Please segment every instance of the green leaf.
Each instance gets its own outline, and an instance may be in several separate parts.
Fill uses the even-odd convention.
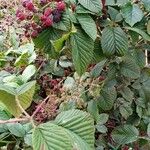
[[[26,82],[35,74],[36,70],[35,66],[34,65],[30,65],[26,67],[22,74],[22,78],[24,82]]]
[[[90,14],[94,15],[96,13],[92,12],[81,5],[77,5],[76,8],[76,13],[79,14]],[[76,23],[77,23],[77,22],[76,21]]]
[[[74,90],[72,89],[76,88],[76,86],[77,86],[75,81],[74,78],[70,77],[67,77],[63,85],[63,87],[66,91],[69,90]]]
[[[102,34],[102,38],[101,41],[103,51],[105,55],[110,56],[116,53],[118,55],[124,55],[128,50],[128,40],[127,36],[123,30],[119,27],[107,27],[103,30]]]
[[[122,15],[117,9],[113,9],[115,8],[109,6],[108,8],[108,12],[110,16],[112,21],[117,22],[118,22],[122,21],[123,17],[122,19]]]
[[[128,1],[129,0],[117,0],[117,4],[116,2],[117,5],[121,5],[121,6],[126,4]]]
[[[30,81],[32,82],[29,82],[23,85],[18,88],[17,87],[17,92],[18,98],[20,102],[20,103],[24,109],[26,109],[30,106],[33,99],[33,97],[35,90],[35,86],[36,82],[34,81]]]
[[[125,18],[126,23],[128,23],[131,27],[135,25],[133,24],[137,24],[136,23],[141,21],[144,15],[142,11],[138,5],[136,4],[127,3],[122,9],[122,13],[124,20]]]
[[[78,32],[72,35],[71,38],[72,52],[73,62],[76,70],[79,75],[81,75],[85,72],[87,67],[92,59],[93,54],[94,44],[93,40],[86,35],[83,31],[79,30],[78,31]]]
[[[134,95],[134,93],[129,89],[131,88],[125,87],[123,89],[122,88],[120,92],[124,99],[125,98],[128,102],[132,102]]]
[[[92,118],[88,113],[78,110],[68,110],[70,111],[63,112],[56,117],[55,122],[60,126],[64,127],[67,131],[71,137],[73,141],[74,144],[76,145],[77,149],[92,150],[94,147],[94,122]],[[85,149],[84,147],[85,145]],[[75,134],[72,134],[73,133]]]
[[[101,39],[97,38],[94,43],[94,46],[93,57],[91,61],[91,63],[98,63],[104,59],[106,59],[105,55],[103,53],[100,40]]]
[[[56,51],[56,52],[60,52],[63,48],[65,45],[66,39],[67,41],[71,34],[72,34],[76,33],[76,29],[73,25],[71,31],[69,31],[69,32],[62,35],[62,37],[54,41],[52,39],[51,42]]]
[[[139,132],[134,126],[130,125],[123,125],[125,126],[120,126],[114,129],[112,133],[112,137],[115,142],[121,145],[122,145],[134,142],[134,141],[138,140]]]
[[[9,112],[16,117],[19,117],[21,113],[22,113],[20,109],[17,105],[16,100],[16,96],[18,96],[18,98],[20,102],[20,103],[24,109],[28,108],[30,105],[32,101],[33,93],[34,95],[35,85],[35,81],[34,81],[27,83],[16,89],[14,89],[8,86],[2,85],[0,85],[0,100],[6,107]]]
[[[137,28],[125,27],[127,29],[135,32],[142,36],[144,40],[150,41],[150,36],[140,29]]]
[[[95,23],[91,16],[87,14],[79,14],[78,13],[77,18],[81,26],[86,33],[95,41],[97,37],[97,28]]]
[[[91,0],[78,0],[79,3],[84,7],[89,10],[93,12],[98,13],[100,12],[102,8],[101,4],[99,0],[93,0],[95,1]]]
[[[98,132],[102,133],[106,133],[107,131],[107,127],[104,125],[98,125],[100,124],[96,125],[96,128]]]
[[[27,146],[32,146],[32,134],[27,134],[24,136],[24,140],[25,144],[29,145]]]
[[[122,116],[126,119],[131,115],[132,115],[133,111],[131,105],[127,103],[123,104],[119,107],[119,110]]]
[[[117,93],[115,88],[114,87],[110,88],[109,87],[105,87],[101,90],[99,100],[99,105],[101,108],[101,109],[105,110],[109,110],[113,107],[114,101],[115,101],[117,97]]]
[[[10,132],[12,134],[18,137],[24,137],[26,133],[23,126],[19,123],[8,123],[7,125],[8,129]]]
[[[142,50],[138,49],[134,49],[136,50],[133,50],[133,55],[132,55],[136,62],[140,67],[140,68],[144,68],[146,60],[145,54]]]
[[[20,67],[20,66],[24,66],[28,64],[28,61],[29,55],[27,51],[26,53],[24,53],[16,59],[15,64],[15,66]]]
[[[144,4],[145,9],[149,12],[150,10],[150,0],[142,0],[142,1]]]
[[[99,119],[98,118],[99,112],[96,101],[92,100],[89,102],[88,101],[87,111],[92,115],[95,120]]]
[[[140,70],[139,66],[135,63],[134,58],[133,60],[130,56],[128,57],[127,55],[125,58],[124,56],[122,63],[120,65],[120,70],[121,74],[125,76],[126,77],[132,78],[135,79],[139,77],[140,77]]]
[[[32,140],[34,149],[39,150],[43,149],[46,150],[54,150],[52,149],[59,150],[69,150],[73,149],[88,150],[93,150],[94,146],[94,122],[90,115],[88,113],[78,110],[71,110],[60,113],[57,117],[54,122],[50,122],[43,124],[40,125],[35,128],[33,132],[33,138]]]
[[[36,127],[33,132],[32,138],[33,148],[36,150],[67,150],[71,150],[72,148],[72,144],[67,133],[66,132],[63,128],[50,122],[47,123],[43,124],[42,124]]]
[[[58,57],[58,53],[57,55],[56,51],[54,51],[53,47],[50,41],[54,41],[60,38],[61,38],[62,34],[62,31],[61,31],[57,29],[50,28],[43,31],[43,32],[39,34],[39,36],[35,39],[33,39],[34,43],[35,43],[35,47],[40,48],[38,49],[43,49],[44,51],[45,52],[51,55],[50,56],[50,57],[54,58]]]
[[[106,0],[106,5],[110,6],[114,6],[115,4],[115,0]]]
[[[65,45],[65,41],[69,38],[70,34],[70,32],[68,33],[63,35],[61,38],[54,41],[51,41],[52,44],[57,52],[60,52],[62,50]]]
[[[108,114],[103,113],[98,116],[97,124],[101,125],[105,124],[108,120],[109,116]]]
[[[96,78],[100,75],[107,60],[108,59],[104,59],[104,60],[100,62],[92,69],[90,73],[92,77]]]

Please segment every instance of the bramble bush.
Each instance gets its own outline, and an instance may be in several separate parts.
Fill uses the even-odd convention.
[[[99,150],[107,149],[118,150],[140,149],[148,150],[150,139],[150,69],[146,58],[150,49],[149,43],[150,39],[150,0],[33,0],[23,0],[20,2],[16,1],[11,3],[6,1],[0,2],[1,6],[0,17],[1,17],[0,36],[0,64],[1,68],[0,75],[0,145],[2,149],[15,150],[21,149],[26,150]]]

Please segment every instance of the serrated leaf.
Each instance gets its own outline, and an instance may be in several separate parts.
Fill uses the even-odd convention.
[[[45,150],[53,150],[51,149],[60,150],[69,150],[73,149],[88,150],[93,150],[94,146],[94,122],[90,115],[88,113],[78,110],[70,110],[61,113],[57,116],[54,122],[50,122],[43,124],[40,125],[34,129],[33,136],[33,145],[34,149],[39,150],[42,148]]]
[[[94,47],[93,56],[93,60],[92,58],[91,63],[98,63],[104,59],[106,59],[105,55],[103,53],[100,40],[101,39],[97,38],[94,43]]]
[[[87,67],[92,59],[93,54],[94,44],[93,40],[86,35],[83,31],[79,30],[78,29],[77,33],[73,34],[71,37],[72,52],[73,62],[76,70],[79,75],[81,75],[85,72]]]
[[[122,63],[120,65],[120,70],[121,74],[125,76],[126,77],[132,78],[135,79],[139,77],[140,77],[140,68],[139,67],[132,58],[128,57],[124,57]]]
[[[106,5],[110,6],[114,6],[115,4],[115,0],[106,0]]]
[[[88,101],[87,111],[92,115],[95,120],[99,119],[98,118],[99,112],[96,101],[92,100],[89,102]]]
[[[61,38],[54,41],[51,41],[51,42],[54,47],[56,52],[60,52],[65,45],[65,41],[69,38],[70,34],[70,31],[69,33],[62,35],[62,37]]]
[[[108,120],[109,116],[108,114],[103,113],[99,115],[97,120],[97,124],[101,125],[105,124]]]
[[[128,102],[132,102],[134,95],[134,93],[129,89],[131,88],[125,87],[123,89],[122,88],[120,92],[124,99],[125,98]]]
[[[35,66],[34,65],[30,65],[26,67],[22,74],[22,79],[25,83],[26,82],[35,74],[36,70]]]
[[[101,109],[105,110],[109,110],[113,107],[114,101],[115,101],[117,97],[117,93],[115,88],[114,87],[110,88],[108,87],[106,87],[102,89],[100,93],[99,101],[99,105]]]
[[[129,0],[117,0],[117,4],[116,2],[117,5],[121,5],[121,6],[126,4],[128,1]]]
[[[133,54],[132,55],[136,62],[140,67],[140,68],[144,68],[146,61],[145,53],[143,51],[139,49],[135,49],[134,51],[133,49]]]
[[[122,145],[126,144],[131,143],[137,140],[139,135],[139,132],[134,126],[130,125],[123,125],[125,126],[120,126],[115,128],[112,133],[112,137],[115,142],[121,145]]]
[[[62,31],[51,28],[44,30],[43,32],[39,34],[39,36],[35,39],[33,39],[33,41],[35,45],[35,47],[45,50],[43,51],[51,55],[49,56],[53,58],[54,58],[58,57],[58,53],[57,55],[56,51],[54,51],[53,47],[50,41],[52,40],[53,41],[58,39],[61,38],[62,34]]]
[[[33,93],[34,95],[35,85],[35,81],[33,81],[28,83],[27,83],[23,85],[16,89],[12,88],[8,86],[2,85],[0,85],[0,100],[6,107],[8,111],[16,117],[19,117],[21,113],[22,113],[20,109],[17,105],[16,100],[16,96],[18,96],[18,98],[20,102],[20,103],[24,109],[28,108],[30,105],[32,101]]]
[[[61,127],[50,122],[47,123],[43,124],[42,124],[35,128],[33,132],[32,139],[33,146],[34,150],[65,150],[71,150],[72,146],[71,142],[68,135],[65,130]]]
[[[16,136],[19,137],[24,137],[26,133],[23,127],[20,123],[10,123],[6,125],[8,126],[7,127],[11,134]]]
[[[102,133],[106,133],[107,131],[107,127],[104,125],[98,125],[100,124],[96,125],[96,128],[98,132]]]
[[[150,41],[150,36],[147,34],[142,30],[137,28],[125,27],[127,29],[135,32],[142,36],[144,40]]]
[[[91,71],[90,73],[92,77],[96,78],[100,75],[105,64],[107,60],[108,59],[104,59],[104,60],[100,62],[95,66],[94,67]]]
[[[119,27],[107,27],[103,30],[102,35],[101,43],[102,45],[102,49],[105,55],[110,56],[116,53],[118,55],[124,55],[128,50],[128,40],[127,36],[123,30]]]
[[[145,9],[149,12],[150,10],[150,0],[142,0],[142,1],[144,4]]]
[[[29,145],[27,146],[32,146],[32,134],[27,134],[24,136],[24,140],[25,144]]]
[[[126,23],[128,23],[131,27],[135,25],[133,24],[137,24],[136,23],[141,21],[144,15],[142,11],[138,5],[136,4],[127,3],[122,9],[122,13],[124,20],[125,18]]]
[[[115,8],[109,6],[108,8],[108,12],[110,16],[112,21],[116,22],[120,22],[123,18],[122,19],[122,15],[117,9],[113,9]]]
[[[132,116],[133,111],[131,105],[127,103],[123,104],[119,107],[119,110],[123,118],[124,117],[126,120],[131,114]]]
[[[77,18],[83,30],[95,41],[97,37],[97,28],[95,23],[91,16],[87,14],[79,14],[78,13]]]
[[[72,89],[76,88],[76,83],[74,79],[75,78],[69,77],[67,77],[63,85],[63,87],[66,91],[69,90],[74,90]]]
[[[79,3],[84,7],[89,10],[93,12],[98,13],[100,12],[102,7],[100,1],[98,0],[93,0],[95,1],[91,0],[78,0]]]
[[[88,113],[78,110],[68,110],[70,111],[63,112],[59,115],[56,117],[55,122],[59,125],[64,127],[71,134],[72,132],[76,134],[78,136],[76,137],[74,137],[71,135],[74,140],[74,142],[77,142],[77,148],[80,149],[84,149],[81,144],[82,143],[85,147],[86,145],[85,150],[92,150],[92,149],[94,146],[94,122],[92,118]],[[81,137],[78,139],[77,137]],[[82,141],[79,141],[80,140]],[[83,148],[80,148],[81,147]]]

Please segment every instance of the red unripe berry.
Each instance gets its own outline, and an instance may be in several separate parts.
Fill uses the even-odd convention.
[[[26,15],[25,14],[20,12],[20,13],[17,14],[17,18],[21,21],[25,20],[26,19]]]
[[[38,36],[38,32],[35,30],[34,30],[31,35],[32,38],[36,38]]]
[[[61,1],[57,3],[57,9],[60,11],[64,11],[66,6],[64,2],[62,1]]]
[[[44,15],[48,17],[52,12],[52,9],[49,7],[45,9],[44,14]]]
[[[36,29],[38,33],[41,33],[42,31],[42,29],[39,25]]]
[[[51,18],[49,16],[44,23],[45,26],[48,27],[52,26],[53,22]]]
[[[26,7],[27,3],[28,3],[32,0],[22,0],[22,3],[23,7]]]
[[[29,38],[30,36],[30,35],[27,31],[25,34],[25,37]]]
[[[26,5],[26,8],[31,11],[33,11],[34,10],[34,6],[32,2],[28,2]]]
[[[42,15],[40,19],[41,19],[42,23],[43,22],[47,20],[47,17],[44,15]]]
[[[37,24],[34,22],[32,22],[31,25],[34,30],[37,28]]]

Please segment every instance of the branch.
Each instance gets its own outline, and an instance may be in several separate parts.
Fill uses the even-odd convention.
[[[47,96],[41,103],[40,105],[39,103],[39,105],[33,113],[31,117],[32,118],[38,113],[41,108],[46,102],[49,98],[49,96]]]
[[[21,105],[19,100],[17,95],[16,97],[15,95],[15,98],[17,105],[20,109],[25,115],[28,119],[29,118],[31,117],[24,109]]]
[[[0,120],[0,124],[13,123],[21,122],[28,121],[29,121],[29,118],[13,118],[15,119],[4,120]]]

